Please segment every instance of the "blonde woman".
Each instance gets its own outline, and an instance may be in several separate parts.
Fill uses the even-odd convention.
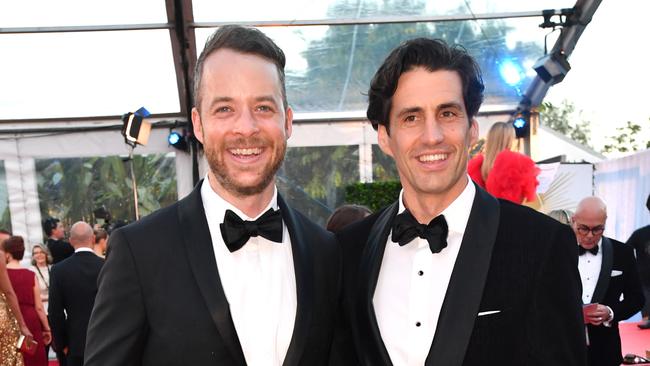
[[[515,139],[515,131],[511,123],[497,122],[492,125],[488,133],[483,154],[479,154],[470,160],[468,167],[468,172],[473,181],[497,198],[502,198],[520,204],[526,201],[534,201],[536,197],[536,189],[538,185],[537,176],[540,171],[528,156],[510,150]]]
[[[29,269],[33,271],[36,275],[36,277],[40,291],[40,295],[44,310],[47,314],[48,308],[48,303],[50,276],[49,276],[51,268],[52,258],[46,248],[46,247],[40,244],[34,244],[32,248],[32,259],[31,263],[32,265]]]

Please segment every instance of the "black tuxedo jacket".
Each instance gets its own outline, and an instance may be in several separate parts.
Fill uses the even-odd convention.
[[[583,366],[585,362],[585,338],[581,310],[581,286],[577,265],[577,249],[575,237],[570,228],[530,209],[494,198],[478,187],[461,246],[444,300],[436,330],[425,365],[445,366],[460,365],[544,365]],[[333,355],[337,360],[331,364],[379,366],[392,364],[379,330],[373,305],[373,297],[384,252],[393,219],[397,213],[399,203],[395,203],[384,210],[344,230],[338,235],[343,253],[344,288],[342,300],[343,320],[339,320]],[[477,314],[491,311],[500,312],[481,316]]]
[[[622,363],[621,342],[618,327],[618,322],[626,319],[638,312],[644,304],[644,297],[640,283],[632,247],[610,238],[602,237],[601,247],[602,253],[602,262],[599,277],[592,298],[592,302],[609,306],[615,314],[610,327],[588,325],[587,330],[589,341],[588,353],[590,365],[617,366]]]
[[[49,303],[48,309],[50,324],[56,347],[59,351],[69,346],[69,354],[79,357],[83,357],[86,339],[86,334],[97,291],[97,279],[104,262],[104,260],[92,252],[79,252],[53,266],[50,274]]]
[[[63,240],[59,240],[48,238],[46,244],[51,255],[52,255],[53,263],[56,264],[73,255],[75,251],[71,244]]]
[[[86,366],[172,365],[215,366],[246,364],[227,301],[221,284],[210,234],[201,198],[200,182],[190,195],[179,201],[113,233],[110,238],[106,264],[100,275],[98,293],[89,328],[86,352]],[[288,206],[278,194],[278,203],[291,239],[297,291],[297,307],[294,331],[283,365],[327,365],[331,342],[340,282],[340,255],[334,236]]]

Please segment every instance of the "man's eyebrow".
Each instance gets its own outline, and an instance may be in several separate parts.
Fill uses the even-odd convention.
[[[405,114],[416,113],[422,112],[423,109],[421,107],[415,106],[413,107],[406,107],[401,109],[397,114],[398,117],[405,115]]]
[[[230,97],[222,96],[224,97],[215,97],[211,99],[209,104],[208,107],[210,109],[216,104],[223,102],[230,102],[234,99]]]
[[[463,105],[457,102],[447,102],[449,103],[444,103],[440,104],[437,108],[437,110],[447,109],[449,108],[453,108],[461,110],[463,109]]]

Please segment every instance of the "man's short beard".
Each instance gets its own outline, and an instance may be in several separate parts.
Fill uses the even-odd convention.
[[[243,197],[253,196],[262,192],[266,189],[273,180],[283,161],[286,150],[286,142],[282,141],[279,145],[279,150],[277,155],[278,159],[270,164],[266,170],[259,183],[251,186],[242,186],[237,184],[228,174],[227,170],[223,161],[219,159],[212,149],[204,149],[209,166],[218,183],[227,191],[236,196]]]

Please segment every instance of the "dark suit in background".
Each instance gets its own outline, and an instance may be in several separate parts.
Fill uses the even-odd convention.
[[[599,303],[610,307],[615,314],[610,327],[604,326],[587,325],[588,338],[590,343],[588,347],[589,365],[596,366],[613,366],[622,364],[621,343],[618,326],[619,321],[627,319],[639,311],[643,305],[644,299],[636,267],[633,248],[620,242],[606,237],[602,237],[602,264],[597,284],[592,299],[592,303]]]
[[[471,213],[442,307],[435,335],[425,365],[466,365],[585,365],[584,331],[580,301],[581,286],[577,266],[577,250],[574,236],[570,228],[530,209],[501,200],[497,200],[478,187]],[[343,296],[343,321],[339,323],[333,355],[338,359],[333,365],[357,365],[378,366],[392,364],[381,337],[374,311],[373,298],[385,247],[398,206],[396,202],[383,211],[345,229],[338,236],[343,252],[344,289]]]
[[[52,256],[53,262],[55,264],[60,262],[69,257],[73,255],[75,251],[71,244],[64,240],[59,240],[51,238],[48,238],[46,244],[49,251]]]
[[[646,301],[642,310],[644,316],[648,317],[650,314],[650,224],[633,232],[626,244],[635,249],[637,266],[640,279]],[[650,319],[645,324],[645,328],[650,328]]]
[[[61,351],[68,347],[67,360],[67,366],[83,365],[83,361],[86,338],[86,333],[97,290],[97,278],[104,262],[105,261],[90,251],[81,251],[53,266],[50,276],[49,301],[49,317],[56,348]]]
[[[246,365],[245,360],[220,279],[209,229],[202,202],[199,184],[190,195],[177,203],[150,215],[136,223],[117,230],[111,235],[107,260],[99,279],[99,289],[88,332],[86,366],[127,365],[165,366],[170,365]],[[297,299],[296,320],[291,341],[283,365],[320,365],[327,364],[333,330],[334,316],[339,289],[339,252],[333,235],[288,206],[278,194],[278,205],[290,235],[296,281]]]

